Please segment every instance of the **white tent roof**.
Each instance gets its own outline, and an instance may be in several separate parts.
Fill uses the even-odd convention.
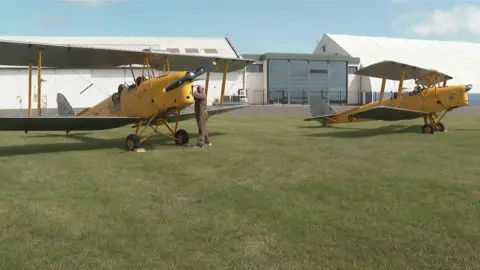
[[[172,53],[190,53],[198,55],[204,55],[237,58],[235,51],[229,43],[226,38],[207,38],[185,37],[104,37],[86,36],[76,37],[72,36],[66,37],[25,36],[0,36],[0,40],[43,43],[62,45],[74,45],[88,47],[110,49],[115,49],[139,51],[144,49],[159,50],[166,50]]]
[[[325,34],[322,40],[327,36],[351,56],[360,58],[361,65],[365,67],[372,64],[386,60],[401,62],[428,69],[434,69],[454,77],[449,81],[449,85],[456,84],[473,84],[472,92],[480,93],[480,44],[464,42],[408,39],[343,35]],[[372,87],[372,91],[379,91],[380,87],[380,79],[371,79]],[[405,87],[412,87],[410,82]],[[390,87],[394,86],[390,81]]]

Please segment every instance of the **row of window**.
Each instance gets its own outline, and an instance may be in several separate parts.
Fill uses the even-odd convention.
[[[213,48],[206,48],[202,50],[208,54],[218,54],[218,50]],[[185,48],[185,52],[194,54],[196,53],[200,53],[200,50],[197,48]],[[180,53],[180,49],[178,48],[166,48],[167,51],[171,53]]]
[[[251,64],[247,66],[246,71],[249,73],[263,73],[263,64]],[[347,74],[354,74],[358,69],[357,67],[353,66],[348,66]],[[328,70],[324,70],[310,69],[310,73],[326,73],[327,71]]]

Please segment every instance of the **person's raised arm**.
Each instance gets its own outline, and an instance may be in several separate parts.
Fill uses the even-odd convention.
[[[199,92],[194,92],[194,98],[198,100],[202,100],[206,99],[206,95],[205,92],[197,93]]]

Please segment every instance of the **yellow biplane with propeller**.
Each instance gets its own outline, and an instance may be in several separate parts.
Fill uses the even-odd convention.
[[[379,99],[380,100],[339,113],[332,108],[321,96],[310,96],[310,105],[312,117],[303,120],[308,121],[318,121],[323,126],[333,124],[350,123],[375,120],[391,121],[415,119],[423,117],[424,123],[421,129],[422,133],[433,134],[437,131],[446,131],[446,127],[441,121],[446,113],[454,109],[468,105],[468,92],[472,89],[472,85],[455,85],[447,86],[447,81],[453,78],[435,70],[431,70],[393,61],[382,61],[360,69],[354,73],[358,75],[383,79]],[[398,90],[389,98],[384,98],[386,80],[398,81]],[[405,92],[403,86],[405,80],[415,80],[416,85],[413,91]]]
[[[180,146],[189,143],[189,135],[184,129],[178,129],[179,121],[195,118],[195,112],[187,112],[183,110],[194,103],[193,82],[205,74],[205,90],[208,95],[210,73],[220,69],[223,74],[220,102],[223,106],[226,84],[227,72],[241,69],[255,61],[241,58],[209,57],[205,56],[153,52],[149,50],[135,51],[91,48],[76,46],[64,46],[48,44],[0,41],[0,65],[21,66],[29,66],[29,116],[9,117],[0,117],[0,131],[63,131],[98,130],[111,129],[134,124],[135,132],[127,136],[125,144],[128,150],[141,149],[141,144],[155,133],[165,135],[171,138]],[[32,94],[32,66],[38,66],[38,98],[41,97],[42,67],[81,69],[94,69],[113,68],[130,65],[134,83],[130,85],[120,84],[117,92],[95,105],[76,113],[68,102],[66,97],[60,93],[57,94],[58,116],[41,116],[40,98],[38,100],[38,116],[31,116]],[[210,116],[246,107],[246,105],[228,105],[207,110]],[[142,65],[149,75],[135,77],[132,65]],[[158,128],[164,124],[167,128],[169,133],[161,133]],[[155,75],[153,71],[163,69],[164,73]],[[152,133],[144,135],[146,128],[152,128]]]

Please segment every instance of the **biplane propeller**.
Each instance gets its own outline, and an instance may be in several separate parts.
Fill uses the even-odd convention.
[[[133,124],[136,129],[134,133],[127,136],[125,145],[128,150],[136,150],[141,149],[141,144],[156,133],[168,136],[174,140],[176,144],[183,145],[189,143],[189,135],[184,129],[178,129],[179,122],[195,118],[195,112],[186,112],[183,110],[194,103],[193,90],[193,82],[200,79],[198,78],[206,73],[205,90],[208,95],[210,73],[218,69],[223,70],[223,77],[220,104],[223,105],[226,83],[227,72],[242,69],[255,60],[236,58],[214,57],[180,54],[172,54],[164,52],[154,52],[150,50],[134,51],[89,48],[76,46],[63,46],[51,44],[29,43],[0,41],[0,65],[29,66],[29,116],[13,117],[0,117],[0,131],[64,131],[68,133],[72,131],[99,130],[111,129]],[[38,66],[38,96],[41,97],[41,79],[42,67],[81,69],[91,69],[112,68],[129,65],[131,70],[134,83],[130,85],[120,84],[117,92],[106,98],[95,105],[76,113],[65,96],[61,93],[57,93],[57,104],[59,116],[41,116],[40,100],[37,104],[39,116],[31,116],[32,95],[31,82],[33,65]],[[247,105],[230,105],[207,109],[210,116],[243,108]],[[142,65],[148,74],[148,78],[141,76],[135,77],[132,65]],[[167,128],[169,133],[162,133],[157,129],[164,124]],[[163,67],[164,74],[155,76],[154,69],[159,69]],[[151,134],[144,135],[145,131],[149,126],[152,130]],[[174,128],[169,124],[175,123]]]
[[[350,123],[375,120],[392,121],[416,119],[423,117],[424,123],[421,129],[422,133],[433,134],[437,131],[446,131],[446,127],[441,121],[446,113],[454,109],[468,105],[468,92],[472,89],[472,85],[457,85],[447,86],[447,81],[453,78],[451,76],[432,70],[393,61],[381,61],[358,70],[354,74],[382,79],[380,100],[339,113],[335,110],[320,96],[314,94],[310,98],[311,117],[303,120],[308,121],[317,121],[323,126],[333,124]],[[398,90],[389,98],[384,98],[384,94],[387,80],[398,81]],[[416,85],[413,91],[405,92],[403,86],[405,80],[413,80]]]

